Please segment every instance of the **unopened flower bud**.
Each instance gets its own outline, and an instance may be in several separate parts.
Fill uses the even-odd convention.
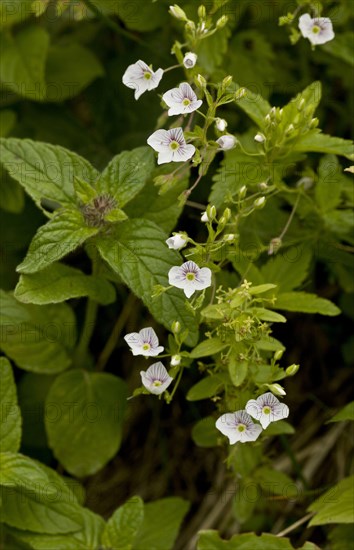
[[[174,5],[169,7],[169,13],[175,17],[176,19],[184,21],[188,21],[188,19],[185,13],[182,8],[181,8],[176,4]]]
[[[293,124],[291,123],[287,128],[285,132],[286,135],[290,135],[294,130],[295,129]]]
[[[312,129],[317,127],[319,123],[319,119],[317,118],[312,118],[312,119],[309,126],[310,126],[311,130]]]
[[[239,190],[239,195],[240,199],[244,198],[246,196],[247,192],[247,188],[244,184]]]
[[[181,328],[180,322],[178,321],[174,321],[171,328],[173,333],[178,334],[180,332]]]
[[[223,217],[227,220],[225,221],[229,221],[229,220],[231,216],[231,212],[230,208],[226,207],[223,213]]]
[[[246,95],[246,88],[242,88],[244,87],[240,88],[235,92],[235,99],[236,101],[242,98]]]
[[[206,210],[209,220],[211,220],[215,219],[216,215],[216,207],[213,205],[208,205],[207,210]]]
[[[170,362],[171,366],[178,366],[180,364],[181,360],[181,356],[177,354],[171,357],[171,361]]]
[[[232,83],[232,79],[233,80],[231,75],[229,75],[225,77],[222,82],[222,88],[227,88]]]
[[[277,238],[274,238],[270,241],[268,249],[268,255],[276,254],[280,248],[282,244],[282,238],[281,240],[278,236]]]
[[[234,235],[236,234],[226,234],[223,236],[223,240],[226,242],[230,242],[234,241],[236,236]]]
[[[283,357],[284,350],[279,350],[274,353],[274,359],[277,360],[281,359],[282,355]]]
[[[308,190],[309,189],[313,186],[314,182],[313,178],[307,176],[303,176],[305,177],[300,178],[296,184],[296,187],[303,187],[304,190]]]
[[[300,112],[301,111],[305,105],[305,100],[306,99],[302,98],[297,108]]]
[[[269,114],[268,113],[265,117],[265,121],[268,123],[272,122],[271,121],[271,118]]]
[[[184,247],[187,241],[187,240],[183,234],[178,233],[173,236],[169,238],[165,241],[168,246],[170,249],[179,250]]]
[[[287,376],[292,376],[296,374],[300,367],[298,364],[293,364],[287,368],[285,372],[286,372]]]
[[[221,118],[216,118],[215,123],[216,129],[223,133],[228,125],[228,124],[226,120]]]
[[[188,31],[194,33],[196,29],[195,24],[193,21],[187,21],[186,25],[185,26],[186,31]]]
[[[265,134],[259,133],[257,133],[254,138],[255,141],[259,143],[263,143],[266,139],[264,135]]]
[[[189,69],[193,68],[196,64],[197,59],[197,55],[195,53],[191,52],[187,52],[184,57],[183,62],[184,67],[188,69]]]
[[[224,15],[218,19],[216,23],[216,28],[219,29],[223,28],[227,23],[228,21],[228,16]]]
[[[200,5],[198,8],[198,14],[199,18],[204,19],[206,18],[206,9],[204,5]]]
[[[276,383],[272,384],[267,384],[267,386],[270,390],[273,393],[280,396],[285,396],[286,394],[286,393],[284,389],[280,384]]]
[[[206,87],[206,79],[200,74],[198,74],[195,78],[195,82],[198,87],[202,89],[205,89]]]
[[[262,182],[258,184],[258,188],[262,191],[264,191],[268,189],[268,186],[266,182]]]
[[[255,200],[253,204],[255,208],[257,208],[259,209],[264,207],[266,200],[267,199],[263,196]]]
[[[216,141],[219,145],[221,149],[225,151],[228,150],[232,149],[236,146],[237,140],[235,137],[229,134],[226,134],[217,139]]]

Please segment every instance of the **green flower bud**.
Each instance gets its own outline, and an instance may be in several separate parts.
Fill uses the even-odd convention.
[[[204,5],[200,5],[198,8],[198,15],[200,19],[205,19],[206,17],[206,9]]]
[[[224,15],[218,19],[216,23],[216,28],[219,29],[223,28],[227,23],[228,21],[228,16]]]
[[[287,368],[285,372],[286,372],[287,376],[292,376],[296,374],[300,367],[301,366],[297,364],[293,364]]]
[[[244,88],[239,88],[235,93],[235,101],[236,101],[242,98],[246,95],[246,89]]]
[[[266,198],[263,196],[255,200],[253,204],[255,208],[259,209],[263,208],[266,202]]]
[[[177,19],[179,20],[186,21],[187,23],[188,19],[185,12],[184,12],[182,8],[181,8],[176,4],[174,5],[169,7],[169,13]]]
[[[213,205],[208,205],[206,211],[207,215],[209,219],[210,220],[211,220],[215,219],[216,215],[216,207]]]
[[[317,118],[312,118],[312,119],[309,126],[310,126],[311,130],[312,129],[317,127],[319,123],[319,119]]]
[[[172,325],[171,329],[173,333],[178,334],[180,332],[181,328],[180,322],[178,321],[174,321],[172,324]]]
[[[200,74],[198,74],[195,78],[195,83],[199,88],[204,89],[206,88],[206,79]]]
[[[223,213],[223,217],[227,220],[225,221],[229,221],[229,220],[231,216],[231,212],[230,208],[226,208]]]
[[[222,86],[223,88],[227,88],[232,82],[233,79],[231,75],[229,75],[225,77],[222,82]]]
[[[285,350],[279,350],[275,352],[274,357],[275,360],[280,360],[283,355],[284,351]]]
[[[240,189],[239,191],[239,195],[240,199],[242,199],[246,196],[247,192],[247,188],[244,184]]]
[[[282,396],[286,395],[286,393],[283,387],[279,384],[277,383],[273,383],[275,384],[266,384],[268,388],[269,388],[271,392],[277,395]]]

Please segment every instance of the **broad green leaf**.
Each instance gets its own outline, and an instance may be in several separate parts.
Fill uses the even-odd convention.
[[[113,548],[116,550],[126,550],[131,549],[137,534],[142,524],[144,517],[144,504],[142,500],[139,496],[134,496],[128,500],[125,504],[119,507],[110,518],[107,522],[102,538],[102,544],[108,548]]]
[[[266,466],[264,466],[255,471],[254,478],[261,486],[267,495],[272,494],[281,495],[285,498],[290,499],[299,496],[299,489],[293,480],[283,472],[278,471]]]
[[[240,99],[236,100],[236,105],[240,108],[262,129],[265,125],[265,117],[271,109],[271,105],[260,94],[256,94],[246,88],[245,89],[245,95]]]
[[[236,353],[231,352],[229,359],[228,368],[229,373],[232,383],[237,387],[241,385],[244,381],[247,375],[248,370],[248,366],[247,362],[239,360]]]
[[[354,401],[353,401],[349,403],[336,414],[328,421],[328,423],[333,422],[337,422],[350,420],[354,421]]]
[[[331,544],[331,550],[348,550],[352,544],[352,542],[354,539],[354,524],[343,524],[335,527],[331,530],[328,536]]]
[[[217,531],[209,530],[199,532],[199,538],[197,546],[197,550],[295,550],[288,538],[278,537],[275,535],[263,533],[262,535],[258,536],[253,533],[244,533],[239,535],[235,535],[228,541],[221,539]],[[320,550],[318,546],[310,542],[306,542],[301,548],[297,548],[297,550]]]
[[[319,164],[318,179],[315,189],[315,195],[316,201],[321,211],[324,212],[330,211],[338,206],[340,202],[341,188],[341,184],[343,180],[342,168],[339,163],[337,157],[334,155],[327,155],[322,157]]]
[[[46,403],[46,408],[57,409],[60,414],[46,415],[45,421],[49,444],[55,455],[68,472],[79,477],[92,475],[104,466],[117,452],[121,443],[123,418],[126,404],[126,392],[125,383],[119,378],[110,374],[102,373],[92,373],[82,370],[76,369],[63,374],[56,379],[47,396]]]
[[[114,157],[102,173],[97,182],[97,191],[101,194],[109,194],[117,201],[119,209],[135,197],[144,186],[147,180],[150,176],[155,166],[153,152],[151,148],[147,147],[140,147],[131,151],[125,151]]]
[[[268,322],[281,322],[283,323],[287,321],[285,317],[273,311],[263,308],[253,307],[245,311],[250,312],[251,312],[259,319]]]
[[[23,210],[24,206],[24,194],[23,190],[19,184],[6,172],[2,166],[0,166],[0,205],[1,209],[5,210],[11,213],[19,213]]]
[[[104,520],[98,515],[87,509],[82,508],[77,510],[76,516],[80,521],[81,529],[72,533],[67,533],[63,535],[57,534],[58,535],[38,534],[27,531],[23,531],[20,529],[11,529],[10,532],[15,538],[26,543],[35,550],[97,550],[100,546],[101,540],[105,525]]]
[[[275,338],[273,337],[269,337],[266,339],[267,338],[260,339],[256,342],[255,347],[258,349],[266,351],[282,351],[286,350],[282,343]]]
[[[188,401],[195,401],[204,399],[212,397],[220,390],[223,385],[222,379],[217,375],[213,375],[202,379],[193,386],[188,392],[186,397]]]
[[[88,239],[98,233],[99,228],[86,225],[83,217],[80,211],[75,209],[60,209],[54,215],[46,224],[40,227],[31,242],[26,256],[22,263],[17,267],[17,271],[21,273],[35,273],[45,268],[54,262],[62,258],[83,244]]]
[[[306,313],[316,313],[324,315],[335,316],[340,314],[339,308],[329,300],[319,297],[314,294],[303,292],[286,292],[278,295],[274,308],[288,311],[292,311]]]
[[[343,479],[336,485],[326,492],[309,506],[308,510],[316,513],[309,523],[310,526],[318,525],[322,525],[334,523],[354,523],[354,509],[353,505],[354,499],[354,475]]]
[[[352,66],[354,65],[353,47],[354,41],[354,34],[351,30],[347,32],[343,32],[337,35],[335,40],[329,42],[323,45],[323,50],[338,58]]]
[[[1,309],[2,313],[1,320],[1,334],[0,347],[18,366],[26,370],[46,374],[53,374],[65,370],[71,363],[70,353],[75,343],[76,337],[76,324],[74,315],[70,307],[66,304],[59,304],[43,306],[21,304],[9,293],[0,290]]]
[[[1,381],[0,388],[0,402],[1,406],[0,425],[0,447],[2,452],[8,451],[12,452],[16,452],[20,449],[21,435],[21,426],[22,422],[21,415],[17,400],[17,393],[11,365],[9,361],[4,357],[0,357],[0,377]]]
[[[198,64],[208,73],[213,73],[217,67],[219,67],[222,62],[228,46],[228,40],[231,34],[231,29],[227,26],[220,30],[219,30],[205,40],[201,40],[196,51],[198,55]]]
[[[154,285],[168,285],[168,270],[175,265],[180,265],[184,262],[178,253],[168,249],[165,242],[166,234],[157,226],[152,221],[143,220],[130,220],[121,224],[116,228],[112,228],[109,236],[96,238],[97,246],[102,257],[136,295],[141,298],[152,314],[159,322],[169,329],[174,321],[179,321],[183,330],[188,329],[187,344],[192,345],[196,343],[198,333],[196,320],[192,313],[186,308],[184,295],[181,290],[173,288],[155,298],[151,298]]]
[[[45,93],[45,65],[50,40],[48,32],[42,27],[37,25],[23,27],[14,34],[4,33],[2,37],[2,61],[0,67],[0,79],[3,85],[11,89],[15,94],[25,97],[34,101],[41,101]]]
[[[12,178],[19,182],[24,189],[32,198],[40,209],[42,199],[46,199],[54,205],[62,204],[68,206],[76,203],[76,199],[73,185],[75,176],[92,184],[97,178],[99,174],[88,161],[76,154],[62,147],[25,139],[5,138],[0,140],[0,156],[1,162],[8,171]]]
[[[80,508],[72,492],[55,472],[31,459],[20,454],[6,453],[1,453],[0,457],[1,467],[1,475],[0,482],[2,486],[1,494],[2,498],[2,504],[0,510],[3,522],[13,527],[40,533],[54,534],[74,532],[81,528],[81,524],[79,512]]]
[[[86,275],[79,270],[60,263],[55,263],[37,273],[21,275],[15,290],[15,296],[21,303],[31,303],[41,305],[45,304],[62,302],[72,298],[76,298],[87,296],[96,301],[105,305],[114,302],[116,294],[114,286],[102,277]]]
[[[190,358],[195,358],[206,357],[217,353],[224,349],[227,345],[226,343],[222,342],[219,338],[215,337],[216,338],[211,338],[203,341],[198,344],[190,353]]]
[[[69,98],[76,96],[94,80],[104,74],[104,69],[98,58],[88,49],[81,45],[76,43],[67,44],[53,45],[49,48],[45,72],[46,81],[45,100],[48,101],[61,102]]]
[[[301,285],[307,277],[312,257],[312,251],[302,247],[291,247],[285,250],[280,250],[276,256],[270,259],[261,267],[260,271],[264,280],[276,284],[280,292],[293,290]]]
[[[115,11],[126,27],[129,29],[142,32],[146,32],[151,31],[163,26],[164,24],[168,22],[169,17],[165,5],[158,3],[142,2],[138,3],[132,2],[126,2],[126,0],[119,0],[112,3],[115,7]],[[95,0],[95,3],[100,3],[100,0]]]
[[[149,503],[144,505],[144,519],[133,545],[132,550],[172,550],[181,524],[190,506],[188,502],[178,497],[169,497]]]
[[[195,444],[201,447],[216,447],[219,435],[219,433],[215,426],[215,419],[210,416],[200,420],[193,426],[192,433],[192,438]]]
[[[354,149],[352,141],[320,133],[320,131],[316,129],[309,131],[306,135],[296,140],[293,150],[300,152],[313,152],[333,154],[346,157],[350,160],[354,160]]]
[[[263,284],[255,286],[251,286],[249,289],[249,293],[252,295],[256,295],[264,293],[269,291],[270,290],[274,290],[274,287],[275,289],[277,285],[270,283],[265,283],[267,284]]]

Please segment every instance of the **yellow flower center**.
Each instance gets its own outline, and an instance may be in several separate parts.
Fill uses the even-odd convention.
[[[187,273],[186,275],[186,279],[190,281],[196,280],[195,279],[195,274],[193,273]]]
[[[169,146],[171,146],[169,147],[173,150],[177,150],[180,146],[178,142],[176,141],[172,141]]]
[[[312,31],[314,34],[318,34],[320,32],[321,28],[319,26],[315,25],[314,25],[312,29]]]
[[[264,408],[263,406],[262,412],[267,415],[269,415],[271,411],[270,407],[266,406]]]
[[[146,80],[150,80],[152,75],[151,74],[150,72],[146,72],[144,73],[144,77]]]
[[[191,102],[188,98],[185,98],[182,102],[184,106],[189,106]]]
[[[155,380],[152,385],[155,387],[158,387],[162,385],[162,382],[158,380]]]
[[[146,351],[151,349],[149,348],[151,347],[150,344],[146,343],[141,347]]]
[[[239,426],[238,424],[237,430],[240,432],[244,432],[246,428],[246,426],[242,424],[240,424]]]

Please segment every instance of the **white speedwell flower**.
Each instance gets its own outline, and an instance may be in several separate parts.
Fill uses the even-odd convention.
[[[134,356],[140,355],[149,356],[157,356],[164,350],[164,346],[159,346],[159,341],[157,336],[155,332],[150,326],[139,331],[139,333],[134,332],[128,334],[124,336],[124,340],[128,343]]]
[[[191,52],[187,52],[184,57],[183,62],[184,67],[188,69],[193,68],[196,64],[197,59],[197,55],[195,53]]]
[[[154,72],[143,60],[139,60],[134,64],[129,65],[122,78],[122,81],[124,85],[135,90],[134,96],[136,100],[146,91],[150,91],[158,86],[163,75],[163,69],[159,68]]]
[[[234,444],[238,442],[244,443],[256,440],[262,431],[262,429],[260,425],[253,423],[251,416],[245,410],[240,410],[233,413],[227,413],[218,418],[216,422],[216,427],[221,433],[229,438],[230,444]]]
[[[187,241],[187,239],[181,234],[175,234],[175,235],[169,238],[165,241],[168,246],[170,249],[179,250],[184,247]]]
[[[159,153],[157,163],[160,164],[171,162],[181,162],[189,160],[193,155],[195,151],[195,147],[191,144],[187,144],[184,137],[182,128],[175,128],[168,130],[157,130],[148,138],[147,142],[153,149]]]
[[[168,373],[165,367],[161,362],[157,362],[152,365],[145,371],[140,372],[142,383],[149,392],[157,395],[163,393],[171,383],[173,379]]]
[[[259,421],[264,429],[267,428],[270,423],[276,421],[286,418],[289,414],[289,410],[288,406],[280,402],[270,391],[261,395],[255,400],[252,399],[248,401],[245,408],[248,414]]]
[[[220,131],[220,132],[224,132],[225,131],[228,124],[226,120],[221,118],[217,118],[216,117],[215,122],[216,129]]]
[[[183,290],[187,298],[191,297],[196,290],[201,290],[211,286],[211,270],[206,267],[200,268],[197,264],[192,261],[187,261],[179,267],[175,266],[170,269],[168,274],[169,278],[169,284],[174,286]]]
[[[169,116],[184,114],[190,113],[198,109],[202,104],[202,100],[198,100],[196,94],[188,83],[184,82],[179,85],[179,88],[174,88],[164,93],[162,98],[169,108],[168,113]]]
[[[302,15],[299,19],[299,28],[303,37],[308,38],[312,45],[316,45],[323,44],[333,39],[335,35],[333,29],[331,19],[322,17],[315,18],[311,18],[310,14],[307,13]]]
[[[219,145],[221,150],[229,150],[235,147],[237,140],[235,137],[229,134],[225,134],[216,140],[216,143],[220,144]]]

